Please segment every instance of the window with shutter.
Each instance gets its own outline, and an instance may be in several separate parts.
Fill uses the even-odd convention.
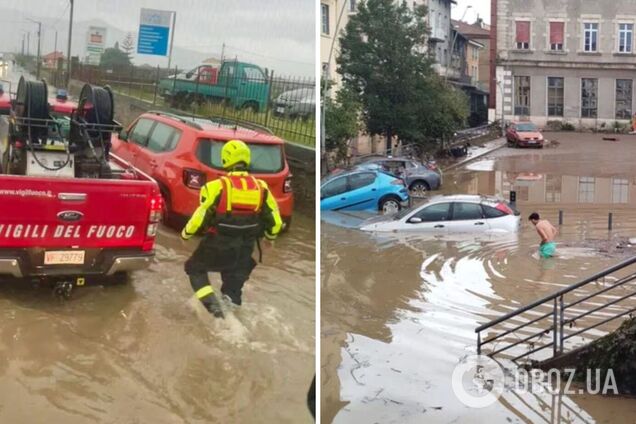
[[[516,48],[522,50],[528,50],[530,47],[530,21],[516,21]]]
[[[564,22],[550,22],[550,49],[553,51],[563,51],[564,45],[564,26],[565,26]]]

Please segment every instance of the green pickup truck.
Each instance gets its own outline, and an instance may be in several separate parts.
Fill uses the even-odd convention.
[[[270,86],[266,74],[261,68],[253,64],[235,61],[226,61],[219,65],[201,65],[187,72],[161,79],[159,83],[159,92],[164,99],[174,106],[207,100],[220,102],[226,100],[231,105],[239,109],[248,108],[256,112],[263,111],[267,109]]]

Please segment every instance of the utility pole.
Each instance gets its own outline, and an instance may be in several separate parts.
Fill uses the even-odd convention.
[[[27,56],[30,56],[30,32],[27,32]]]
[[[69,28],[68,35],[67,58],[67,68],[66,83],[66,87],[68,90],[71,74],[71,48],[72,32],[73,18],[74,0],[70,0],[70,11]]]
[[[40,51],[41,44],[41,22],[37,22],[38,24],[38,34],[37,55],[37,62],[36,75],[36,79],[40,80],[41,60],[41,49]]]
[[[25,54],[25,35],[23,32],[22,41],[22,48],[21,53],[23,57]]]
[[[40,48],[41,46],[41,29],[42,23],[38,21],[36,21],[32,19],[26,18],[30,21],[37,24],[38,26],[37,36],[38,38],[37,44],[36,75],[36,79],[40,79],[41,60],[40,56],[41,52]]]

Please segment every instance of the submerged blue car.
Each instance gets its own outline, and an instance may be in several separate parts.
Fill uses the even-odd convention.
[[[388,173],[373,169],[356,169],[329,176],[321,182],[321,210],[350,211],[380,211],[386,214],[398,212],[404,206],[408,205],[409,197],[405,182],[401,179]]]

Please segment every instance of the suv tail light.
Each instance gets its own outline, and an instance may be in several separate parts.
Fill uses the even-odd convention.
[[[193,189],[200,189],[205,185],[206,181],[206,176],[204,173],[197,170],[185,168],[183,172],[183,181],[186,186]]]
[[[514,212],[509,206],[504,203],[498,203],[496,207],[495,208],[500,211],[508,215],[513,215],[514,213]]]
[[[292,192],[292,176],[290,175],[285,179],[283,187],[283,192],[286,193]]]

